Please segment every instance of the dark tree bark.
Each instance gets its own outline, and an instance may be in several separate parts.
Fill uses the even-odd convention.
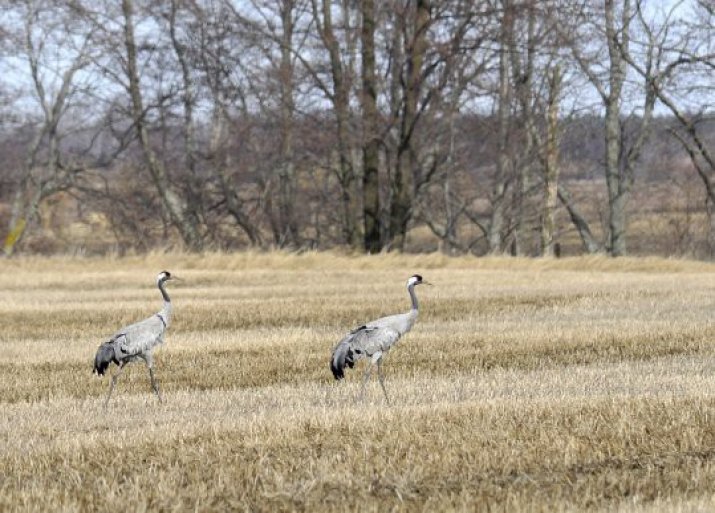
[[[362,28],[361,32],[362,52],[362,91],[363,165],[363,204],[364,226],[364,248],[367,253],[377,253],[381,250],[380,227],[379,158],[380,141],[377,131],[378,118],[377,101],[377,80],[375,68],[375,5],[374,0],[362,0]]]
[[[515,203],[514,251],[517,256],[524,254],[527,227],[526,222],[527,215],[526,206],[531,187],[532,177],[535,171],[535,155],[539,139],[536,125],[534,120],[536,108],[533,104],[534,90],[534,62],[537,55],[536,26],[536,7],[533,0],[523,5],[507,4],[513,16],[517,17],[517,12],[526,14],[527,26],[525,44],[526,48],[523,63],[521,58],[520,43],[517,32],[513,27],[509,31],[509,55],[511,63],[512,77],[514,92],[519,111],[519,122],[522,126],[524,137],[524,144],[519,153],[520,164],[515,165],[517,185],[515,189],[514,199]]]
[[[429,0],[417,0],[410,28],[410,37],[404,41],[405,47],[406,70],[404,80],[402,113],[400,121],[400,133],[397,151],[397,163],[391,186],[390,237],[394,248],[401,251],[404,247],[408,224],[412,215],[412,204],[415,192],[414,174],[418,164],[417,152],[413,145],[415,128],[418,120],[420,95],[422,91],[423,64],[427,47],[427,33],[431,20],[431,5]]]
[[[501,23],[499,63],[499,86],[497,102],[497,142],[496,173],[492,193],[492,209],[488,232],[488,240],[489,252],[493,254],[501,253],[503,249],[503,235],[505,220],[508,186],[511,179],[511,160],[509,156],[510,146],[509,142],[510,124],[511,91],[509,69],[509,44],[513,36],[514,12],[508,0],[504,0],[504,11]]]

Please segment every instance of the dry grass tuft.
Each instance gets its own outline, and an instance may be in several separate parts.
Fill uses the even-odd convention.
[[[712,348],[715,265],[681,260],[583,258],[544,260],[449,258],[437,254],[360,256],[326,253],[154,254],[145,257],[90,259],[33,257],[0,262],[0,510],[58,511],[163,509],[285,511],[383,510],[472,511],[709,511],[715,506],[715,352]],[[371,383],[365,403],[356,402],[361,369],[350,373],[345,383],[333,383],[327,366],[331,347],[347,329],[370,318],[407,308],[404,280],[418,271],[437,286],[420,290],[422,312],[416,328],[386,358],[387,383],[394,405],[385,405],[378,385]],[[107,412],[100,407],[109,381],[91,376],[91,360],[98,344],[118,327],[148,315],[161,306],[152,278],[164,267],[186,279],[170,288],[177,312],[166,344],[155,356],[166,403],[159,406],[150,392],[145,367],[129,367]]]

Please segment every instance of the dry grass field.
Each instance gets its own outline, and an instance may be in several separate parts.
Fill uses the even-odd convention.
[[[581,258],[552,261],[501,259],[447,258],[439,255],[354,257],[310,253],[298,256],[250,253],[231,255],[153,255],[118,259],[32,258],[0,261],[0,510],[57,511],[509,511],[714,511],[715,501],[715,265],[674,260]],[[376,380],[370,383],[364,402],[356,400],[363,364],[340,383],[333,382],[328,366],[331,348],[348,329],[379,315],[407,310],[409,303],[404,281],[417,271],[436,286],[418,288],[422,310],[415,328],[387,356],[384,367],[393,404],[386,404]],[[164,267],[185,279],[169,286],[176,313],[165,345],[156,352],[157,372],[166,402],[160,405],[150,390],[146,368],[136,363],[126,371],[107,410],[101,406],[109,381],[90,374],[96,346],[117,328],[157,311],[162,303],[153,278]]]

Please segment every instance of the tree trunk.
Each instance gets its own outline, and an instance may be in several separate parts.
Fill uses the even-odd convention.
[[[455,249],[461,250],[460,245],[457,239],[457,222],[460,214],[454,212],[454,200],[452,190],[452,178],[456,173],[455,157],[456,135],[456,119],[459,108],[459,99],[463,88],[455,86],[450,96],[446,114],[448,118],[448,147],[446,163],[446,170],[443,181],[442,190],[445,206],[445,227],[441,237],[440,244],[445,241],[447,244],[446,251],[451,252]],[[459,74],[459,69],[454,71]]]
[[[561,87],[561,74],[560,67],[557,63],[549,76],[549,89],[546,131],[547,129],[544,183],[544,204],[542,216],[541,244],[543,256],[554,256],[555,215],[558,198],[559,163],[558,159],[559,141],[558,115],[559,111],[559,99]]]
[[[293,16],[294,0],[281,0],[282,37],[280,69],[281,119],[281,142],[280,151],[281,159],[278,178],[279,186],[279,223],[282,235],[289,244],[298,245],[299,241],[298,227],[294,209],[295,179],[294,151],[293,146],[294,86],[294,72],[292,60],[293,44]]]
[[[349,91],[350,85],[346,80],[339,44],[333,30],[331,7],[330,0],[322,0],[322,24],[317,11],[316,0],[313,0],[313,11],[320,35],[329,54],[333,86],[332,101],[335,113],[337,126],[338,165],[338,176],[341,189],[341,211],[343,222],[343,233],[345,242],[354,247],[362,247],[362,241],[355,218],[357,214],[355,203],[355,171],[352,165],[351,152],[349,138]]]
[[[362,29],[361,33],[362,49],[362,99],[363,157],[363,205],[364,227],[364,250],[369,253],[377,253],[381,250],[380,229],[379,160],[379,141],[377,131],[377,82],[375,68],[375,9],[374,0],[362,0]]]
[[[186,49],[178,37],[176,29],[176,17],[179,9],[178,0],[172,0],[169,21],[169,30],[171,42],[178,61],[181,72],[183,89],[182,101],[184,114],[183,127],[185,150],[185,164],[189,174],[190,185],[186,191],[188,198],[186,202],[186,216],[193,219],[192,224],[197,224],[201,216],[202,207],[204,203],[202,197],[203,181],[196,168],[197,147],[194,111],[195,93],[190,64],[187,59]]]
[[[626,240],[626,208],[629,189],[622,185],[621,159],[623,142],[621,127],[621,104],[622,90],[626,75],[626,62],[621,52],[628,51],[630,14],[630,0],[623,0],[622,26],[616,28],[614,0],[605,0],[606,34],[610,61],[609,90],[606,103],[605,126],[605,170],[609,201],[609,250],[612,256],[623,256],[627,253]]]
[[[531,186],[531,176],[534,170],[534,152],[536,147],[537,131],[534,120],[534,109],[532,105],[532,88],[536,50],[535,32],[536,28],[536,10],[532,0],[520,8],[527,10],[526,57],[522,67],[519,48],[516,35],[512,25],[509,31],[509,50],[512,72],[512,80],[521,115],[520,123],[523,123],[524,147],[519,151],[521,163],[516,171],[518,183],[515,198],[515,214],[514,243],[516,255],[523,255],[526,236],[526,206]],[[512,16],[516,16],[515,6],[509,5]]]
[[[122,10],[125,22],[124,31],[125,38],[124,42],[127,54],[126,71],[129,84],[129,91],[131,99],[132,119],[137,132],[148,168],[163,204],[169,215],[172,223],[178,230],[185,245],[192,251],[201,251],[203,243],[195,220],[191,217],[183,200],[171,187],[170,180],[162,163],[156,156],[151,146],[144,116],[144,106],[140,87],[137,63],[137,51],[135,42],[133,20],[133,0],[122,0]]]
[[[503,233],[505,217],[508,178],[510,161],[509,154],[510,95],[509,70],[509,43],[513,26],[513,13],[506,1],[502,22],[501,33],[499,67],[499,80],[497,122],[497,142],[496,173],[494,186],[492,194],[492,209],[488,232],[488,238],[489,253],[494,254],[501,253],[503,249]]]
[[[403,88],[403,106],[400,124],[400,132],[395,173],[393,177],[390,218],[390,235],[393,247],[401,251],[404,247],[408,224],[412,214],[412,204],[414,193],[414,175],[417,164],[417,155],[413,143],[418,115],[418,106],[422,85],[422,69],[427,46],[427,29],[429,25],[431,5],[429,0],[417,0],[410,39],[404,42],[406,46],[405,53],[407,61],[406,77]]]

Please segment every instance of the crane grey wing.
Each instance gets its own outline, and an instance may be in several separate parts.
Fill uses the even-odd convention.
[[[145,320],[127,327],[113,336],[114,344],[117,352],[124,356],[132,356],[141,355],[149,351],[163,341],[163,336],[165,329],[165,325],[158,316],[154,316]]]
[[[126,333],[119,333],[114,336],[113,339],[115,350],[121,357],[132,356],[136,353],[130,342],[127,337]]]
[[[399,338],[399,334],[396,330],[385,327],[364,325],[352,331],[337,344],[333,351],[331,359],[331,370],[335,378],[339,380],[344,377],[344,371],[345,367],[352,368],[357,361],[363,358],[372,356],[375,352],[387,350]]]
[[[390,327],[368,325],[354,334],[351,340],[351,346],[356,354],[360,355],[360,357],[369,357],[379,351],[386,351],[399,339],[400,335],[398,331]]]

